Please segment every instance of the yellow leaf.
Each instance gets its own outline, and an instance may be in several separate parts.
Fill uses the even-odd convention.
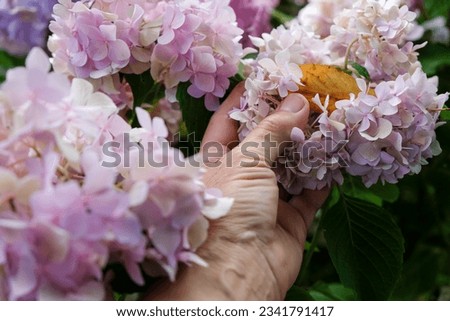
[[[303,77],[301,81],[305,86],[299,86],[300,88],[298,92],[306,97],[310,103],[311,110],[319,113],[323,112],[320,109],[312,100],[318,93],[322,104],[323,104],[328,94],[329,97],[329,104],[327,109],[330,113],[336,109],[335,105],[336,101],[340,100],[349,99],[351,93],[357,95],[360,91],[355,79],[350,75],[334,66],[315,64],[305,64],[300,66],[303,73]]]

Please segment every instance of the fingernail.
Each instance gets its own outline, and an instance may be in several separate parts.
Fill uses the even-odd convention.
[[[306,103],[306,100],[302,95],[298,94],[289,94],[283,101],[279,109],[281,111],[285,111],[294,113],[299,111],[302,110]]]

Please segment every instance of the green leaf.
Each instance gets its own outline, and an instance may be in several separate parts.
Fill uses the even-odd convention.
[[[349,176],[345,178],[344,184],[342,187],[343,192],[348,196],[360,199],[379,206],[383,206],[383,202],[394,203],[399,197],[400,191],[397,185],[385,183],[387,184],[383,184],[380,182],[374,185],[369,188],[365,187],[360,178]]]
[[[318,247],[314,247],[314,249],[310,249],[312,248],[312,244],[310,242],[306,241],[304,247],[304,249],[307,253],[307,251],[311,250],[317,253],[321,251],[320,250]]]
[[[339,189],[340,188],[334,187],[331,192],[326,202],[322,208],[326,211],[331,208],[339,202],[341,195]]]
[[[284,24],[288,22],[293,20],[296,17],[279,10],[275,9],[272,12],[272,18],[277,25]]]
[[[422,2],[424,3],[424,11],[428,19],[429,19],[440,16],[448,17],[450,10],[450,2],[448,1],[436,0],[426,0]]]
[[[285,301],[314,301],[313,297],[309,294],[309,292],[302,288],[296,285],[293,285],[286,294]]]
[[[428,75],[434,75],[438,72],[440,68],[450,65],[450,48],[441,44],[428,44],[427,46],[419,50],[420,55],[419,58],[422,64],[424,72]]]
[[[207,110],[204,104],[204,98],[199,99],[193,97],[188,94],[187,90],[191,83],[184,82],[186,83],[179,83],[176,96],[180,104],[181,109],[184,122],[186,126],[188,134],[189,141],[193,144],[195,149],[197,150],[200,148],[200,144],[209,122],[209,121],[213,114],[213,112]]]
[[[6,74],[9,69],[19,66],[24,65],[24,63],[25,59],[23,58],[14,57],[3,51],[0,51],[0,83],[4,82],[5,78],[6,78]]]
[[[135,74],[123,74],[120,76],[124,77],[130,86],[133,94],[133,107],[141,107],[145,104],[148,104],[152,106],[156,105],[159,100],[163,98],[165,94],[163,85],[154,81],[151,76],[150,72],[147,71],[139,75]],[[134,109],[128,111],[127,117],[129,124],[133,127],[141,127],[137,120],[136,114]]]
[[[386,183],[384,184],[380,182],[368,188],[368,191],[379,197],[384,201],[389,203],[393,203],[397,201],[400,195],[400,191],[398,185]]]
[[[404,250],[403,243],[403,238],[400,230],[388,212],[381,208],[361,200],[342,195],[340,200],[333,208],[329,210],[323,218],[324,233],[330,256],[344,286],[353,289],[357,294],[359,300],[385,300],[389,298],[400,275],[402,264],[402,258]]]
[[[143,105],[145,103],[152,105],[156,104],[158,101],[164,97],[164,87],[161,83],[157,83],[151,78],[150,72],[147,71],[143,73],[138,75],[134,74],[125,74],[123,75],[131,87],[133,93],[134,103],[134,107],[138,107]]]
[[[441,258],[445,256],[445,252],[435,247],[428,246],[424,246],[414,252],[414,253],[405,263],[401,278],[395,289],[392,299],[397,300],[416,300],[423,294],[427,292],[431,293],[435,291],[438,286],[437,282]]]
[[[339,283],[331,283],[329,284],[321,282],[317,282],[309,291],[309,293],[312,298],[317,301],[346,301],[355,300],[356,298],[354,291],[345,287],[345,286]]]
[[[367,80],[370,81],[370,75],[367,69],[363,66],[355,62],[350,62],[350,64],[355,70],[360,77],[362,77]]]
[[[440,114],[440,119],[444,121],[449,121],[450,119],[450,108],[449,110],[447,106],[443,107],[445,108]]]
[[[437,283],[441,286],[450,286],[450,275],[440,274],[439,274],[437,278]],[[447,271],[449,270],[445,269],[447,273],[449,272]]]

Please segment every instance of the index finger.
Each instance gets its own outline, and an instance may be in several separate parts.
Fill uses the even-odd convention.
[[[213,145],[222,149],[223,154],[238,144],[238,123],[229,117],[229,112],[234,108],[240,106],[240,100],[243,95],[245,90],[244,84],[242,81],[234,88],[230,94],[211,118],[201,144],[201,151],[206,147],[204,146]]]

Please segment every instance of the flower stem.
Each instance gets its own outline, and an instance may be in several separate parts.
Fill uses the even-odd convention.
[[[358,38],[356,38],[350,43],[346,51],[345,58],[344,66],[344,70],[348,70],[348,66],[350,53],[351,49],[355,43],[360,39]]]

